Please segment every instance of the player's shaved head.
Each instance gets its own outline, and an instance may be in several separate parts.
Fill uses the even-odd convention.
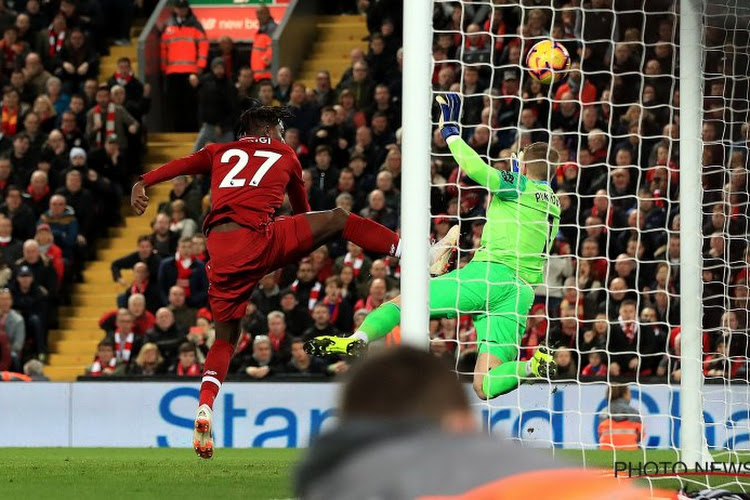
[[[557,151],[544,142],[536,142],[526,147],[523,151],[523,159],[526,169],[526,175],[532,179],[543,180],[547,181],[555,171],[559,162],[559,156]]]

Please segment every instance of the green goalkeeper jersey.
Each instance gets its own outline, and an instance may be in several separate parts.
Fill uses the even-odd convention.
[[[449,138],[449,148],[460,166],[474,181],[489,188],[492,193],[481,241],[481,248],[476,251],[473,260],[501,263],[516,271],[520,278],[533,286],[544,281],[543,271],[549,250],[558,231],[561,208],[559,200],[546,182],[532,180],[521,174],[508,171],[500,171],[487,165],[471,147],[458,136]]]

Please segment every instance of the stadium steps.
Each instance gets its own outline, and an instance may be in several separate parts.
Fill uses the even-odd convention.
[[[108,238],[100,243],[96,261],[87,264],[84,274],[84,282],[76,285],[72,297],[74,305],[60,309],[60,329],[51,331],[49,336],[50,352],[45,373],[53,381],[71,381],[76,379],[92,361],[98,343],[104,336],[104,332],[97,326],[101,315],[116,308],[116,296],[124,290],[111,280],[110,261],[134,250],[137,236],[150,233],[150,222],[156,214],[159,203],[167,200],[170,189],[170,184],[162,184],[149,189],[150,204],[146,213],[139,217],[133,215],[128,206],[124,207],[125,226],[110,229]],[[148,155],[145,159],[145,168],[149,170],[156,168],[169,159],[187,155],[192,151],[195,134],[154,133],[149,135]],[[132,276],[128,270],[122,273],[126,281],[130,281]]]
[[[315,76],[318,71],[326,69],[331,73],[331,79],[334,86],[339,82],[343,73],[350,66],[350,54],[353,49],[358,48],[367,51],[367,42],[363,40],[368,34],[365,17],[358,15],[342,15],[340,16],[319,16],[316,20],[318,35],[308,57],[303,63],[298,79],[309,88],[315,86]]]
[[[131,46],[109,46],[110,53],[100,59],[100,71],[99,75],[100,83],[105,83],[116,70],[117,60],[121,57],[130,57],[132,69],[134,74],[138,75],[138,59],[137,54],[138,40],[147,19],[136,19],[131,29]]]

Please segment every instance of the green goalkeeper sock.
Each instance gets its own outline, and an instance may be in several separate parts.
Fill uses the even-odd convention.
[[[493,368],[484,376],[483,383],[483,392],[488,399],[491,399],[514,390],[520,383],[520,378],[524,378],[529,376],[527,369],[527,361],[515,361],[504,363],[497,367]]]
[[[392,302],[387,302],[369,313],[354,335],[361,338],[360,334],[364,334],[368,342],[376,340],[384,337],[400,323],[400,307]]]

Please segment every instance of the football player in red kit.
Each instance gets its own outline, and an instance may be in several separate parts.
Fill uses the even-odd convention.
[[[282,120],[290,116],[286,108],[257,106],[244,112],[240,119],[239,140],[229,143],[209,145],[186,157],[172,161],[143,175],[132,188],[131,203],[135,212],[140,216],[148,206],[147,187],[183,175],[210,175],[212,207],[204,222],[203,230],[207,237],[207,248],[210,259],[206,266],[209,283],[209,303],[216,322],[216,337],[205,362],[194,434],[194,449],[201,458],[209,458],[213,455],[212,421],[212,405],[224,380],[240,334],[239,324],[254,286],[263,276],[276,269],[297,261],[319,246],[340,236],[372,252],[399,257],[400,241],[398,235],[385,227],[339,208],[327,211],[311,212],[303,183],[301,166],[294,151],[284,143]],[[274,213],[282,204],[286,192],[295,215],[287,217],[274,217]]]

